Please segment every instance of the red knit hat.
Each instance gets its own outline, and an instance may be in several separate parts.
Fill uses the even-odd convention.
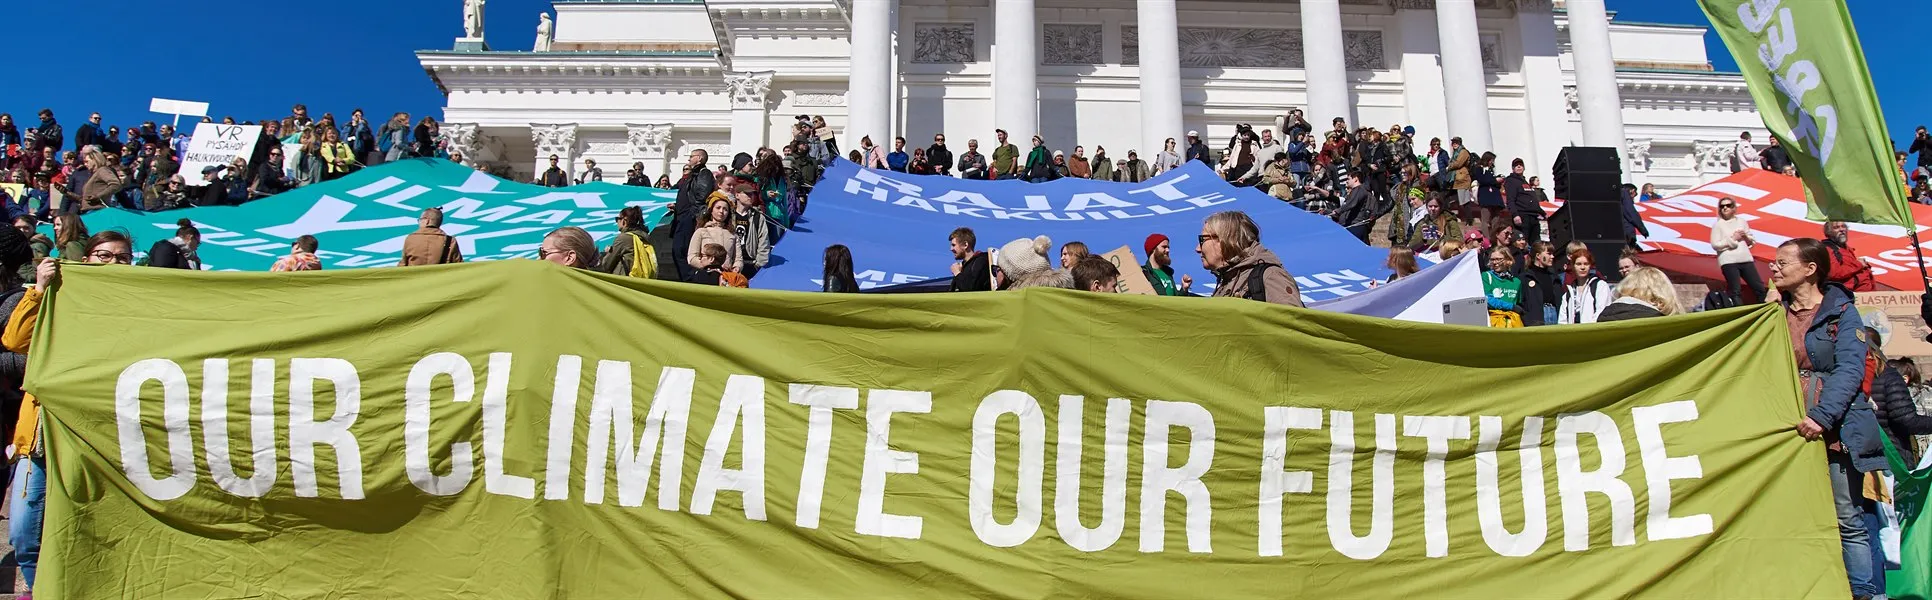
[[[1155,248],[1160,244],[1164,242],[1168,242],[1169,238],[1163,234],[1159,233],[1154,233],[1147,237],[1144,243],[1144,252],[1150,256]]]

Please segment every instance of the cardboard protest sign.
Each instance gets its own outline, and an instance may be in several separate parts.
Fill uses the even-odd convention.
[[[1156,295],[1156,291],[1146,278],[1141,266],[1130,247],[1123,246],[1117,249],[1100,255],[1114,265],[1120,271],[1116,292],[1127,294]]]
[[[1857,294],[1857,305],[1861,307],[1869,306],[1878,308],[1888,316],[1891,329],[1889,338],[1883,349],[1886,356],[1894,358],[1913,357],[1932,357],[1932,344],[1925,341],[1926,334],[1931,331],[1920,315],[1922,292],[1863,292]]]
[[[256,125],[227,125],[215,123],[199,123],[196,127],[188,146],[186,154],[180,157],[180,173],[190,181],[199,181],[200,174],[205,167],[218,165],[227,166],[237,157],[251,157],[260,135],[261,127]]]

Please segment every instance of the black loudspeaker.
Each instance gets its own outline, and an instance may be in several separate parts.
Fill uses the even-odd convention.
[[[1617,195],[1621,182],[1621,161],[1615,148],[1570,146],[1561,150],[1551,169],[1553,190],[1556,197],[1566,202],[1579,201],[1618,201]]]
[[[1627,242],[1622,225],[1621,159],[1615,148],[1583,147],[1565,147],[1552,166],[1552,184],[1557,197],[1564,201],[1565,205],[1550,217],[1550,235],[1560,254],[1571,241],[1584,242],[1596,258],[1598,271],[1611,280],[1616,280],[1616,261]]]

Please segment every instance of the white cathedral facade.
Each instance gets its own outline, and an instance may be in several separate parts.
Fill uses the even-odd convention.
[[[469,163],[527,181],[555,154],[580,173],[591,158],[614,180],[639,161],[651,177],[678,169],[689,150],[706,149],[718,163],[732,154],[784,143],[798,114],[824,116],[847,152],[865,135],[887,147],[895,134],[922,148],[943,132],[956,154],[973,138],[990,154],[994,128],[1004,128],[1019,147],[1037,132],[1056,150],[1105,147],[1113,158],[1134,150],[1150,161],[1161,140],[1195,130],[1217,150],[1241,123],[1271,128],[1289,108],[1301,108],[1320,132],[1334,115],[1366,126],[1414,125],[1419,138],[1462,136],[1472,149],[1527,161],[1533,174],[1543,173],[1565,145],[1621,145],[1626,153],[1626,180],[1677,190],[1729,174],[1727,153],[1742,130],[1767,138],[1742,76],[1712,70],[1700,26],[1619,21],[1597,0],[555,0],[556,15],[529,50],[493,50],[477,36],[458,40],[457,50],[417,52],[424,70],[446,96],[444,133]]]

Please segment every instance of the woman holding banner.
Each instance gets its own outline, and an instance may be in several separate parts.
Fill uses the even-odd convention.
[[[32,394],[26,394],[23,398],[13,440],[18,462],[9,504],[9,538],[19,570],[31,593],[35,580],[44,514],[46,489],[46,463],[45,448],[39,436],[40,406]],[[26,354],[34,333],[45,292],[58,284],[59,262],[51,259],[40,263],[36,270],[36,285],[23,293],[0,333],[0,345],[10,352]],[[132,240],[119,231],[109,230],[95,235],[87,241],[85,262],[126,265],[132,263]]]
[[[1804,417],[1796,429],[1804,439],[1826,441],[1829,472],[1843,556],[1852,595],[1863,599],[1885,592],[1874,582],[1872,543],[1863,518],[1870,505],[1862,496],[1864,473],[1886,470],[1887,462],[1878,436],[1882,434],[1872,407],[1861,388],[1866,373],[1867,337],[1850,290],[1829,281],[1831,257],[1821,241],[1802,237],[1782,243],[1772,264],[1773,281],[1785,306],[1801,382]]]

